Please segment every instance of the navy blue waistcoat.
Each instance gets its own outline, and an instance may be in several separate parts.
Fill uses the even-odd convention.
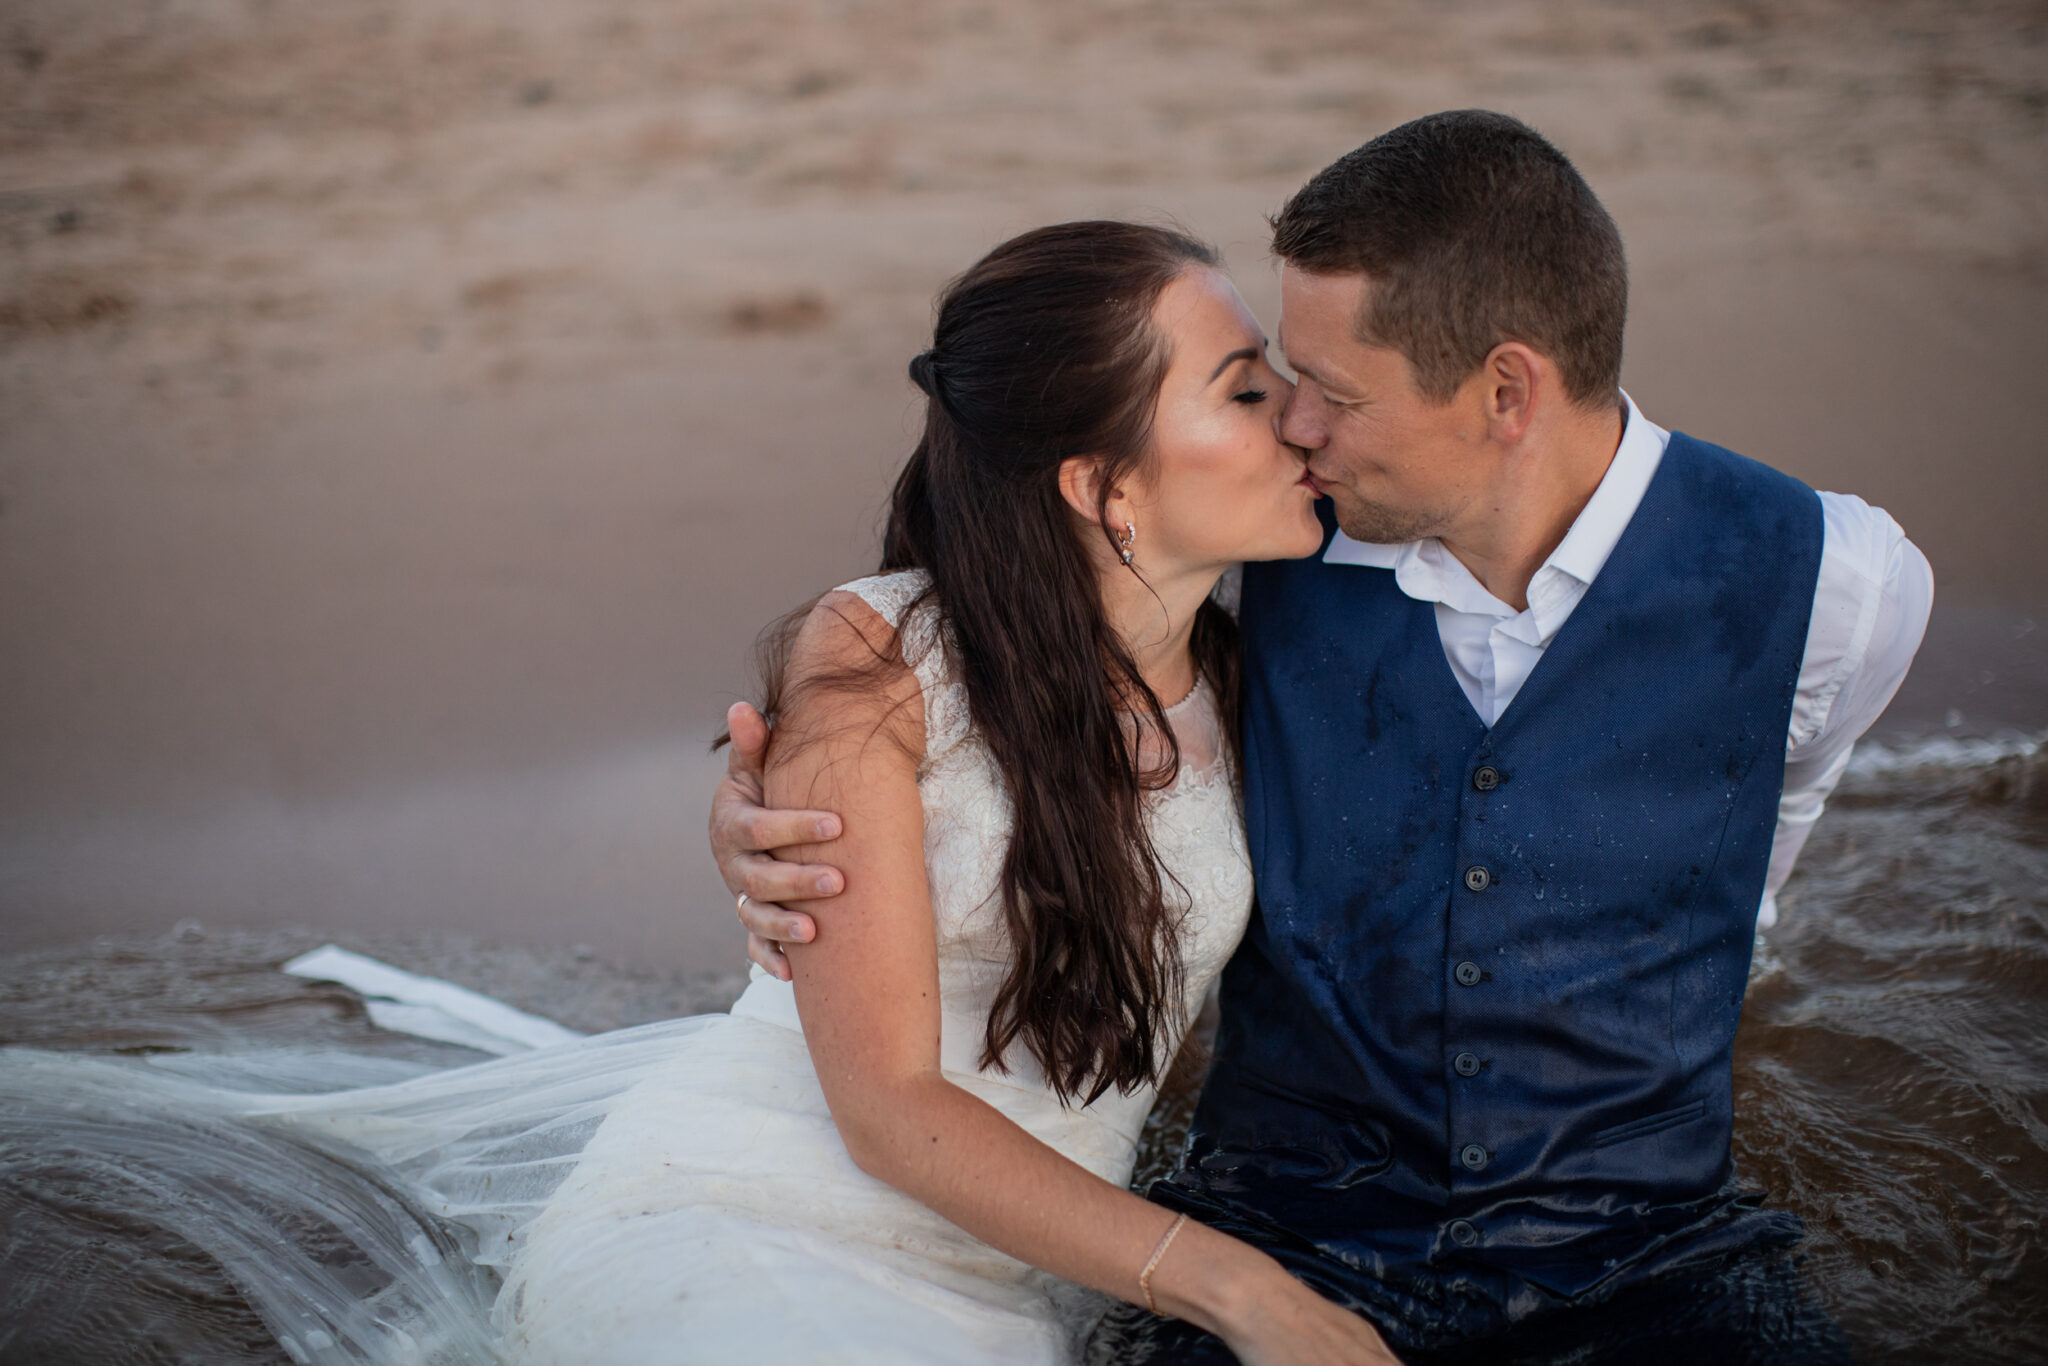
[[[1819,498],[1803,483],[1679,433],[1610,558],[1496,726],[1481,722],[1448,668],[1432,607],[1404,596],[1390,570],[1304,561],[1248,566],[1244,581],[1246,815],[1259,907],[1222,984],[1222,1030],[1183,1168],[1153,1196],[1256,1241],[1331,1294],[1369,1305],[1402,1298],[1443,1314],[1476,1297],[1499,1315],[1620,1283],[1697,1250],[1702,1238],[1747,1241],[1786,1224],[1729,1195],[1732,1053],[1783,780],[1785,742],[1823,545]]]

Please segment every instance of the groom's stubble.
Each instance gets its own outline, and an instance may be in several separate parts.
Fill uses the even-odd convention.
[[[1338,526],[1345,535],[1355,541],[1377,544],[1399,544],[1440,536],[1450,521],[1449,514],[1440,511],[1397,507],[1361,499],[1347,490],[1329,489]]]

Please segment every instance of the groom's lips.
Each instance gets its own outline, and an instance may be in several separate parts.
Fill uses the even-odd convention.
[[[1303,473],[1298,483],[1307,487],[1318,497],[1323,496],[1324,491],[1319,481],[1305,468]]]

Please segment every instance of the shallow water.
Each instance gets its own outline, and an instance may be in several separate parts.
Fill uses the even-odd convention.
[[[1739,1172],[1806,1219],[1812,1280],[1870,1362],[2039,1362],[2048,1359],[2048,933],[2048,763],[2040,748],[1995,758],[1984,748],[1975,763],[1912,763],[1913,752],[1864,754],[1810,843],[1754,975],[1737,1043],[1735,1156]],[[1955,758],[1949,746],[1922,755]]]
[[[1741,1175],[1805,1217],[1810,1281],[1870,1362],[2048,1361],[2048,759],[2037,741],[1970,747],[1945,743],[1863,751],[1807,850],[1755,970],[1737,1049],[1736,1161]],[[240,934],[189,926],[163,940],[130,939],[0,959],[0,1043],[119,1054],[247,1052],[284,1043],[361,1055],[364,1067],[414,1068],[476,1060],[470,1051],[375,1030],[352,992],[280,974],[276,965],[324,940],[309,933]],[[119,1361],[236,1363],[290,1360],[217,1265],[155,1224],[140,1203],[109,1210],[88,1176],[51,1163],[0,1192],[0,1364]],[[722,1007],[742,979],[621,969],[585,952],[550,955],[461,939],[342,939],[346,946],[489,993],[587,1032]],[[1192,1103],[1187,1077],[1168,1092],[1146,1133],[1140,1182],[1170,1163]],[[346,1271],[350,1252],[308,1228],[301,1242]]]

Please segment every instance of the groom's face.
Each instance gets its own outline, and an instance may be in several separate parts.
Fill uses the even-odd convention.
[[[1366,542],[1393,543],[1444,535],[1483,501],[1495,459],[1474,385],[1466,385],[1446,403],[1434,402],[1417,388],[1410,363],[1400,351],[1358,339],[1372,282],[1362,274],[1317,275],[1284,265],[1279,343],[1299,382],[1282,416],[1282,438],[1308,452],[1310,476],[1333,501],[1338,523],[1349,537]]]

